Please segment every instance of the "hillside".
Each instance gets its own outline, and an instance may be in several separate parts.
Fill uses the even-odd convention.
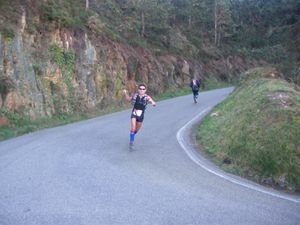
[[[147,82],[151,95],[158,95],[170,90],[177,90],[185,87],[192,77],[202,77],[205,82],[211,78],[228,83],[238,80],[240,74],[250,68],[274,63],[278,69],[284,71],[285,77],[289,82],[299,83],[299,25],[300,5],[295,1],[284,1],[272,0],[265,4],[261,1],[221,1],[199,0],[188,1],[180,0],[112,0],[43,0],[0,0],[0,123],[1,127],[13,127],[15,120],[10,118],[28,118],[32,120],[55,117],[65,118],[71,115],[81,115],[93,111],[101,111],[124,106],[121,89],[126,88],[132,93],[139,82]],[[275,15],[281,15],[274,20]]]

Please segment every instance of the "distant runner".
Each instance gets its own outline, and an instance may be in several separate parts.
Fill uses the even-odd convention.
[[[199,80],[195,79],[192,79],[191,84],[190,82],[190,87],[192,88],[194,103],[197,103],[197,99],[199,94],[199,89],[201,84]]]
[[[129,96],[127,90],[123,90],[126,100],[132,103],[133,107],[131,115],[131,119],[130,140],[130,144],[129,142],[130,147],[133,147],[134,143],[135,135],[140,129],[141,128],[144,117],[145,110],[148,103],[149,102],[153,105],[151,106],[156,106],[156,102],[149,96],[145,94],[146,92],[146,85],[141,83],[138,87],[138,93],[136,93],[131,96]]]

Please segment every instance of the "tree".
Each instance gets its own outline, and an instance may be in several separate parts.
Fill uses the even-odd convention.
[[[141,37],[145,37],[147,32],[147,26],[148,28],[152,27],[159,26],[168,22],[168,8],[170,7],[169,2],[168,0],[163,0],[165,1],[159,0],[131,0],[130,2],[137,12],[140,19],[140,31],[139,33]]]
[[[90,9],[89,8],[89,0],[86,0],[86,10]]]
[[[229,5],[229,2],[225,0],[214,0],[214,42],[215,46],[219,47],[221,45],[222,37],[223,39],[226,35],[230,36],[232,34],[233,22],[231,17],[231,13]]]

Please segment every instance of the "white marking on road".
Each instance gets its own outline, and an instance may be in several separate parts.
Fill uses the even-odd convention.
[[[188,142],[184,140],[183,133],[190,129],[194,122],[199,119],[202,115],[206,113],[212,109],[212,107],[208,107],[200,112],[199,114],[187,123],[178,131],[176,136],[177,140],[185,152],[189,157],[194,162],[205,170],[213,174],[233,183],[256,191],[289,201],[296,203],[300,203],[300,199],[287,196],[270,191],[264,190],[263,188],[252,185],[242,181],[240,181],[231,177],[230,177],[224,173],[224,174],[208,167],[202,162],[206,159],[200,159],[200,157],[194,153],[195,152],[191,149],[193,148]]]

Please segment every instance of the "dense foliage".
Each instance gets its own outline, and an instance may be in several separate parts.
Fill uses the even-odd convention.
[[[264,46],[268,44],[278,44],[283,40],[276,34],[289,26],[299,25],[300,11],[300,0],[271,0],[267,1],[261,0],[189,0],[112,0],[89,0],[89,8],[85,9],[87,0],[49,0],[41,2],[37,1],[24,1],[12,0],[22,5],[35,3],[46,20],[58,22],[63,26],[86,23],[86,11],[95,13],[106,22],[108,26],[116,32],[121,32],[129,33],[147,38],[151,42],[153,37],[155,38],[160,37],[161,42],[164,34],[170,38],[174,29],[179,27],[181,31],[186,33],[191,31],[199,35],[199,39],[208,39],[212,41],[216,38],[219,45],[230,43],[238,43],[244,46],[255,48]],[[12,5],[6,0],[0,0],[0,7],[4,9]],[[13,7],[15,11],[20,11],[16,5]],[[297,30],[292,30],[290,35],[294,35]]]
[[[102,25],[100,30],[116,40],[152,49],[157,54],[164,52],[173,52],[201,60],[234,54],[256,59],[263,59],[269,63],[278,64],[289,80],[298,82],[300,42],[300,0],[271,0],[267,1],[261,0],[176,0],[89,0],[89,8],[85,9],[85,0],[76,0],[72,1],[64,1],[65,8],[69,10],[55,10],[47,17],[64,25],[70,26],[74,24],[87,24],[87,15],[94,15]],[[59,0],[49,0],[44,6],[44,13],[49,14],[49,6],[58,7]],[[202,49],[206,47],[212,48],[221,53],[210,53]],[[64,15],[58,16],[59,12]]]
[[[231,55],[237,55],[252,59],[262,59],[268,63],[276,64],[285,74],[287,79],[300,83],[299,75],[300,41],[300,0],[294,0],[161,0],[49,0],[43,1],[31,0],[0,0],[0,30],[5,38],[14,38],[13,25],[17,24],[16,15],[26,11],[28,18],[27,29],[31,32],[41,29],[52,29],[56,27],[64,27],[89,30],[98,35],[104,34],[115,40],[134,46],[140,46],[151,49],[156,55],[165,52],[171,52],[204,61]],[[41,20],[36,20],[37,16]],[[12,1],[16,3],[11,5]]]

